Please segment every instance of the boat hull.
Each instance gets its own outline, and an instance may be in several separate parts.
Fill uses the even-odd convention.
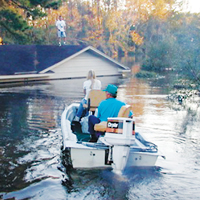
[[[158,153],[151,153],[135,152],[131,152],[130,150],[129,156],[128,158],[126,167],[150,167],[155,166],[157,159],[159,155]]]
[[[110,165],[106,165],[106,154],[107,154],[105,149],[93,149],[87,150],[89,149],[83,149],[71,148],[71,157],[72,163],[74,168],[102,168],[111,167]]]
[[[115,169],[115,164],[116,164],[120,166],[119,168],[126,169],[124,168],[135,167],[150,167],[155,166],[157,159],[159,155],[158,153],[151,153],[137,152],[133,152],[129,151],[129,155],[124,155],[122,160],[118,160],[119,163],[116,163],[117,159],[113,158],[115,161],[113,166],[112,162],[109,162],[109,148],[105,149],[89,148],[70,148],[70,153],[71,161],[73,168],[111,168]],[[125,162],[123,162],[123,159],[125,159]]]

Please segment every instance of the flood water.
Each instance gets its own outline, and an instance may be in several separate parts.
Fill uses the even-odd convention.
[[[121,176],[115,174],[109,170],[83,170],[65,171],[61,164],[61,152],[62,138],[60,124],[61,115],[64,107],[75,101],[79,101],[83,97],[82,86],[84,79],[70,80],[60,80],[47,83],[6,88],[0,88],[0,199],[63,200],[67,199],[89,200],[93,199],[106,200],[132,200],[139,199],[143,200],[181,199],[200,199],[200,132],[200,108],[196,105],[188,107],[183,107],[176,102],[172,102],[167,99],[169,88],[164,85],[165,81],[161,80],[159,82],[139,80],[132,78],[122,79],[118,77],[111,77],[107,78],[100,78],[104,89],[108,83],[116,83],[119,87],[118,94],[118,98],[126,102],[131,105],[134,112],[136,123],[136,131],[143,133],[146,139],[156,144],[162,155],[166,156],[166,160],[159,156],[155,167],[149,169],[137,168],[129,169]]]

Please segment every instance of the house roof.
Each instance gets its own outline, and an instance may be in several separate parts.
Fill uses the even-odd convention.
[[[65,61],[75,57],[86,51],[90,51],[91,52],[99,55],[111,62],[112,62],[122,69],[127,70],[128,68],[96,49],[90,46],[72,45],[61,46],[49,45],[0,45],[0,57],[1,61],[0,68],[0,75],[8,75],[28,73],[45,73],[58,66],[62,62],[67,62]]]
[[[77,56],[83,53],[84,52],[89,51],[93,53],[103,57],[105,59],[106,59],[116,65],[122,69],[120,70],[130,70],[129,68],[121,64],[105,54],[98,50],[90,46],[86,47],[72,55],[59,62],[54,65],[50,66],[52,67],[47,68],[39,73],[45,73],[50,71],[57,67],[61,64],[67,61],[68,60],[72,59]]]
[[[0,68],[0,75],[12,75],[17,73],[34,72],[39,72],[53,65],[83,49],[85,47],[83,46],[78,46],[72,45],[66,46],[44,45],[1,45],[0,48],[0,57],[1,61]]]

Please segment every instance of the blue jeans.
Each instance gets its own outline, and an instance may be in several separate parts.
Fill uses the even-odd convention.
[[[88,130],[91,135],[91,140],[89,141],[93,142],[97,142],[98,139],[100,135],[104,135],[104,134],[103,132],[99,132],[94,130],[94,125],[100,123],[100,119],[93,115],[90,115],[88,120],[88,124],[89,126]]]
[[[84,109],[83,104],[86,104],[87,102],[87,100],[83,98],[80,103],[77,113],[77,116],[80,117],[82,116]]]
[[[95,135],[96,131],[94,129],[94,125],[100,123],[100,119],[93,115],[90,115],[88,121],[88,126],[89,124],[88,130],[91,135]]]

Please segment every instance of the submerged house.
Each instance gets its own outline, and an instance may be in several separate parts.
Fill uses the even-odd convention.
[[[77,78],[86,77],[87,73],[90,69],[94,70],[97,76],[107,76],[120,75],[124,72],[130,72],[130,69],[111,58],[100,51],[90,46],[85,47],[85,46],[70,45],[66,46],[40,45],[2,45],[0,48],[0,56],[1,60],[0,69],[0,83],[18,82],[44,80],[64,79],[71,78]]]

